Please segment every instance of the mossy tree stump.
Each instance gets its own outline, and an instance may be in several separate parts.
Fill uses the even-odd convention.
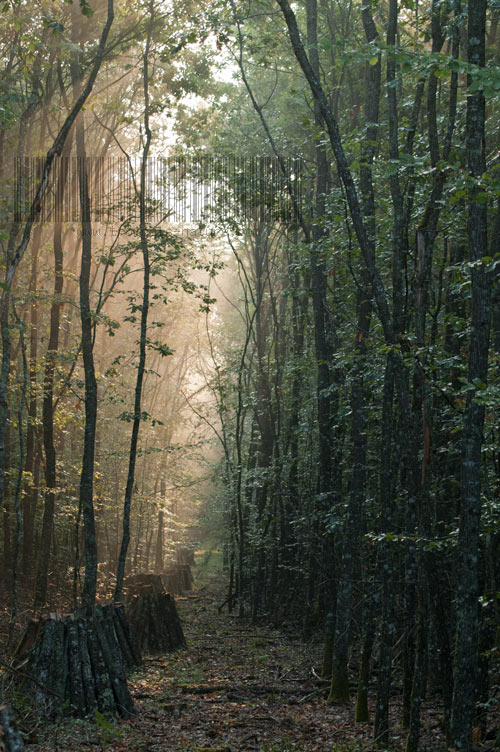
[[[20,691],[29,695],[32,706],[40,717],[53,718],[62,713],[79,717],[84,717],[97,711],[108,717],[116,716],[128,717],[134,714],[134,704],[127,685],[126,671],[142,664],[139,650],[129,627],[124,609],[120,604],[97,606],[90,616],[77,613],[67,615],[53,614],[33,620],[29,623],[14,657],[13,664],[20,672]]]
[[[170,593],[149,593],[136,595],[131,599],[128,609],[128,616],[131,628],[142,652],[147,653],[154,653],[167,652],[186,647],[185,639],[174,599]]]
[[[155,574],[141,574],[128,579],[127,612],[129,623],[140,650],[146,653],[156,653],[170,651],[186,647],[184,635],[173,596],[165,591],[163,577]],[[136,593],[131,590],[135,584]]]

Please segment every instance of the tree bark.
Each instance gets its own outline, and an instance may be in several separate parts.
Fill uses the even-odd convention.
[[[36,433],[37,409],[37,371],[38,349],[38,302],[36,298],[38,279],[38,258],[42,231],[42,227],[38,226],[33,236],[30,283],[29,289],[34,298],[30,302],[30,342],[29,365],[30,388],[26,437],[26,457],[25,470],[29,479],[24,490],[23,507],[23,521],[24,525],[23,546],[22,573],[24,577],[28,575],[33,565],[34,551],[34,531],[38,493],[38,481],[35,477],[37,473],[37,440]]]
[[[365,493],[366,459],[367,453],[364,372],[367,350],[366,341],[370,330],[371,309],[366,274],[361,275],[363,288],[358,290],[354,372],[351,390],[351,473],[348,514],[343,537],[342,560],[342,573],[338,589],[335,636],[332,659],[332,677],[329,701],[347,700],[349,696],[348,663],[354,580],[360,578],[359,551],[362,529],[362,507]],[[360,166],[360,183],[364,216],[373,241],[376,235],[374,191],[372,177],[372,167],[377,141],[381,75],[381,61],[379,56],[376,65],[366,65],[366,98],[365,102],[366,140]],[[367,43],[375,41],[378,35],[369,5],[364,5],[362,12],[362,17]]]
[[[56,453],[54,439],[54,417],[53,394],[56,359],[59,346],[61,296],[63,287],[63,268],[62,223],[57,221],[54,225],[53,241],[54,261],[54,284],[53,299],[50,311],[50,320],[49,339],[46,356],[43,389],[42,422],[44,451],[45,455],[45,498],[41,537],[45,544],[41,547],[38,563],[35,591],[34,608],[40,608],[46,603],[47,585],[51,548],[57,480],[56,473]],[[69,164],[67,159],[63,159],[62,168],[56,188],[58,196],[62,195],[67,180]],[[63,153],[66,158],[71,148],[71,140],[67,139]]]
[[[467,96],[466,145],[469,173],[474,182],[470,190],[468,204],[468,230],[472,285],[471,314],[471,333],[469,351],[468,389],[464,425],[464,442],[462,466],[459,536],[456,619],[456,638],[454,684],[451,718],[452,745],[463,751],[471,749],[472,730],[475,713],[478,661],[478,600],[479,596],[478,573],[479,541],[481,513],[481,454],[485,408],[475,399],[478,390],[487,380],[490,320],[491,279],[481,259],[488,255],[487,238],[487,204],[482,200],[480,182],[486,169],[485,152],[485,98],[482,90]],[[468,0],[468,62],[476,66],[485,67],[486,0]]]
[[[97,587],[97,547],[93,495],[95,445],[97,414],[97,384],[94,365],[92,313],[90,303],[90,276],[92,260],[91,221],[90,201],[86,160],[84,113],[80,113],[76,119],[75,132],[76,149],[78,164],[78,174],[80,217],[82,240],[81,262],[79,284],[80,315],[82,338],[81,343],[85,382],[85,420],[83,452],[79,496],[84,522],[85,566],[85,575],[82,599],[84,608],[90,613],[94,607]],[[79,58],[74,56],[71,63],[71,74],[74,97],[77,101],[81,96],[81,72]],[[72,5],[72,36],[74,44],[80,43],[80,37],[78,9]]]
[[[380,484],[381,518],[381,534],[386,537],[379,546],[380,566],[376,566],[376,575],[380,576],[380,581],[376,578],[374,585],[376,590],[381,587],[381,597],[378,604],[381,610],[381,627],[376,710],[374,728],[374,741],[382,747],[387,747],[389,743],[389,705],[392,669],[393,646],[395,630],[395,622],[393,594],[394,570],[394,545],[387,536],[393,531],[395,507],[394,490],[395,464],[393,444],[394,440],[394,355],[390,352],[387,357],[384,380],[380,461],[382,470]]]
[[[139,359],[135,389],[133,426],[130,443],[128,473],[124,500],[122,540],[118,562],[116,585],[114,597],[115,601],[119,601],[121,597],[127,552],[130,540],[130,516],[135,477],[135,470],[141,415],[142,392],[146,360],[147,333],[150,287],[150,270],[149,247],[146,225],[147,217],[147,162],[152,136],[149,120],[149,76],[148,59],[150,52],[151,41],[154,18],[154,7],[151,1],[150,8],[150,21],[143,59],[143,81],[145,141],[142,156],[140,179],[139,202],[140,224],[140,244],[143,261],[143,290],[140,325]]]

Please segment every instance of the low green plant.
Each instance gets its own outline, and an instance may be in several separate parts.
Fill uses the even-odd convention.
[[[99,742],[102,750],[104,750],[115,741],[121,737],[121,730],[116,725],[116,724],[109,720],[99,711],[95,708],[94,713],[95,724],[99,737]]]

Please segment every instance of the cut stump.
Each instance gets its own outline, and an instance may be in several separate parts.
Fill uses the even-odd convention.
[[[186,563],[179,563],[173,562],[168,564],[166,569],[162,576],[165,583],[165,589],[169,592],[177,594],[193,590],[193,578],[190,565]]]
[[[141,651],[145,653],[156,653],[170,651],[187,647],[174,599],[170,593],[162,592],[143,592],[133,596],[129,602],[127,613],[129,622]]]
[[[49,718],[57,717],[62,713],[84,718],[97,710],[108,717],[116,716],[128,717],[134,714],[134,704],[127,685],[126,671],[142,664],[140,652],[129,627],[123,606],[119,603],[96,607],[90,617],[77,613],[67,615],[53,614],[33,620],[29,623],[14,656],[13,666],[20,670],[20,691],[29,695],[32,706],[39,716]]]
[[[124,588],[126,595],[126,599],[127,607],[135,595],[141,595],[163,593],[167,589],[162,575],[154,573],[141,573],[128,576],[124,583]]]
[[[193,586],[193,578],[190,564],[173,561],[167,563],[166,568],[161,574],[157,573],[141,573],[128,576],[124,582],[125,601],[128,605],[134,595],[140,595],[148,593],[155,593],[168,592],[174,594],[180,594],[184,592],[191,591]]]
[[[0,748],[1,752],[24,752],[25,748],[22,737],[16,727],[14,717],[12,710],[9,706],[0,706]]]
[[[175,551],[175,559],[176,563],[181,564],[186,564],[191,566],[195,566],[195,555],[193,550],[187,546],[178,546]]]

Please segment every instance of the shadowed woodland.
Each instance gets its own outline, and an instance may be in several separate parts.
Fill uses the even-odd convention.
[[[3,270],[0,286],[1,363],[0,368],[0,749],[251,750],[266,752],[390,749],[488,751],[500,748],[500,246],[499,112],[500,6],[497,0],[164,0],[7,0],[0,8],[0,241]]]

